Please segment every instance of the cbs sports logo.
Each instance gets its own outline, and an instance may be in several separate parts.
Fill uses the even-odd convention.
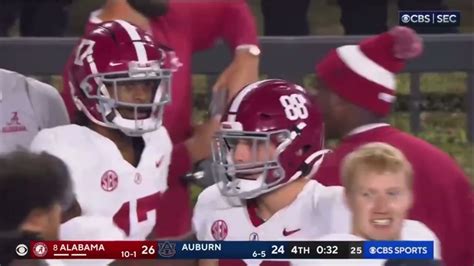
[[[460,25],[461,16],[459,11],[399,11],[399,25],[404,26],[409,26],[424,27],[422,26],[431,27],[447,27],[459,27]]]

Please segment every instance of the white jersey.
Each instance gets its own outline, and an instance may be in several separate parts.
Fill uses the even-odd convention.
[[[161,195],[167,188],[167,180],[172,144],[166,129],[162,127],[157,130],[143,135],[145,146],[137,167],[133,166],[124,159],[114,142],[88,128],[75,125],[68,125],[40,131],[33,141],[31,147],[33,151],[45,151],[62,159],[69,168],[73,181],[75,194],[82,210],[82,215],[107,217],[113,220],[117,226],[123,230],[129,240],[143,240],[149,235],[156,223],[156,208]],[[95,236],[91,235],[89,239],[93,240]]]
[[[233,200],[221,195],[216,184],[207,188],[200,194],[194,210],[193,225],[198,240],[245,240],[276,241],[314,239],[329,233],[349,233],[349,223],[350,213],[343,202],[343,187],[326,187],[314,180],[309,180],[295,200],[290,205],[274,214],[271,218],[264,222],[257,218],[255,211],[255,207],[250,204],[243,203],[237,199]],[[260,265],[262,261],[254,260],[243,260],[248,265]]]
[[[441,259],[439,241],[434,233],[425,225],[419,221],[411,220],[405,220],[403,226],[401,234],[401,240],[416,241],[434,241],[434,259]],[[370,266],[383,266],[387,260],[369,259],[328,259],[326,260],[296,260],[292,261],[291,266],[322,266],[326,265],[331,266],[355,266],[359,265]],[[314,240],[317,241],[363,241],[366,239],[350,234],[330,234]]]

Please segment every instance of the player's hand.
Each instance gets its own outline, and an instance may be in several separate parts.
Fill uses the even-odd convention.
[[[213,91],[223,90],[227,90],[228,101],[230,101],[235,94],[242,88],[246,85],[257,81],[259,73],[259,57],[252,55],[245,51],[236,51],[234,58],[230,65],[221,73],[216,82],[213,86]]]
[[[192,172],[188,174],[184,177],[185,181],[193,183],[201,188],[205,188],[214,184],[216,182],[215,181],[212,174],[211,167],[212,160],[211,159],[207,159],[200,162],[196,165]]]
[[[192,137],[188,139],[185,143],[191,158],[193,165],[202,160],[209,158],[211,155],[211,145],[213,137],[215,133],[218,129],[220,124],[220,116],[215,116],[204,123],[194,128],[194,133]]]

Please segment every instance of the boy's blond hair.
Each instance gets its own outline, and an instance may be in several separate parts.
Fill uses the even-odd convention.
[[[342,183],[348,192],[352,189],[355,176],[362,172],[367,173],[371,172],[380,173],[388,172],[393,173],[403,172],[407,177],[408,187],[412,189],[413,181],[413,173],[412,166],[401,151],[394,147],[388,144],[379,142],[372,142],[374,143],[365,144],[349,154],[344,159],[341,168]]]

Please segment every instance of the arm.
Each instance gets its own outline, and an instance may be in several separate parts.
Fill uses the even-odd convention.
[[[181,177],[187,174],[191,169],[194,162],[192,156],[190,152],[190,147],[189,147],[183,143],[173,145],[170,161],[168,176],[168,182],[169,186],[174,186],[177,182],[181,182]]]
[[[344,196],[344,188],[339,186],[326,187],[322,186],[318,189],[322,190],[318,193],[315,193],[313,204],[313,208],[316,208],[316,212],[326,221],[319,221],[320,224],[325,226],[327,230],[326,234],[349,234],[351,231],[351,226],[352,216],[350,211],[345,203]]]
[[[228,90],[228,99],[230,99],[245,85],[257,81],[259,72],[259,49],[255,47],[258,43],[256,26],[254,18],[245,0],[240,0],[228,1],[222,0],[220,1],[211,1],[204,3],[195,4],[191,9],[193,11],[189,15],[193,23],[190,32],[191,40],[193,44],[193,51],[197,51],[209,48],[213,46],[216,39],[221,38],[226,42],[233,53],[233,60],[218,78],[213,87],[213,91],[220,90]],[[253,45],[253,49],[248,49],[247,45]]]
[[[211,145],[213,136],[220,124],[219,117],[210,119],[201,125],[195,127],[193,136],[181,143],[173,145],[173,148],[171,156],[168,177],[168,182],[169,186],[176,186],[178,182],[183,182],[182,178],[190,172],[195,164],[211,156]]]
[[[213,0],[211,1],[202,1],[194,3],[185,0],[182,4],[176,3],[176,9],[189,10],[188,16],[192,21],[190,31],[190,36],[194,52],[207,49],[213,46],[216,39],[221,38],[226,42],[233,51],[240,45],[245,44],[258,44],[256,24],[253,16],[245,0]]]

